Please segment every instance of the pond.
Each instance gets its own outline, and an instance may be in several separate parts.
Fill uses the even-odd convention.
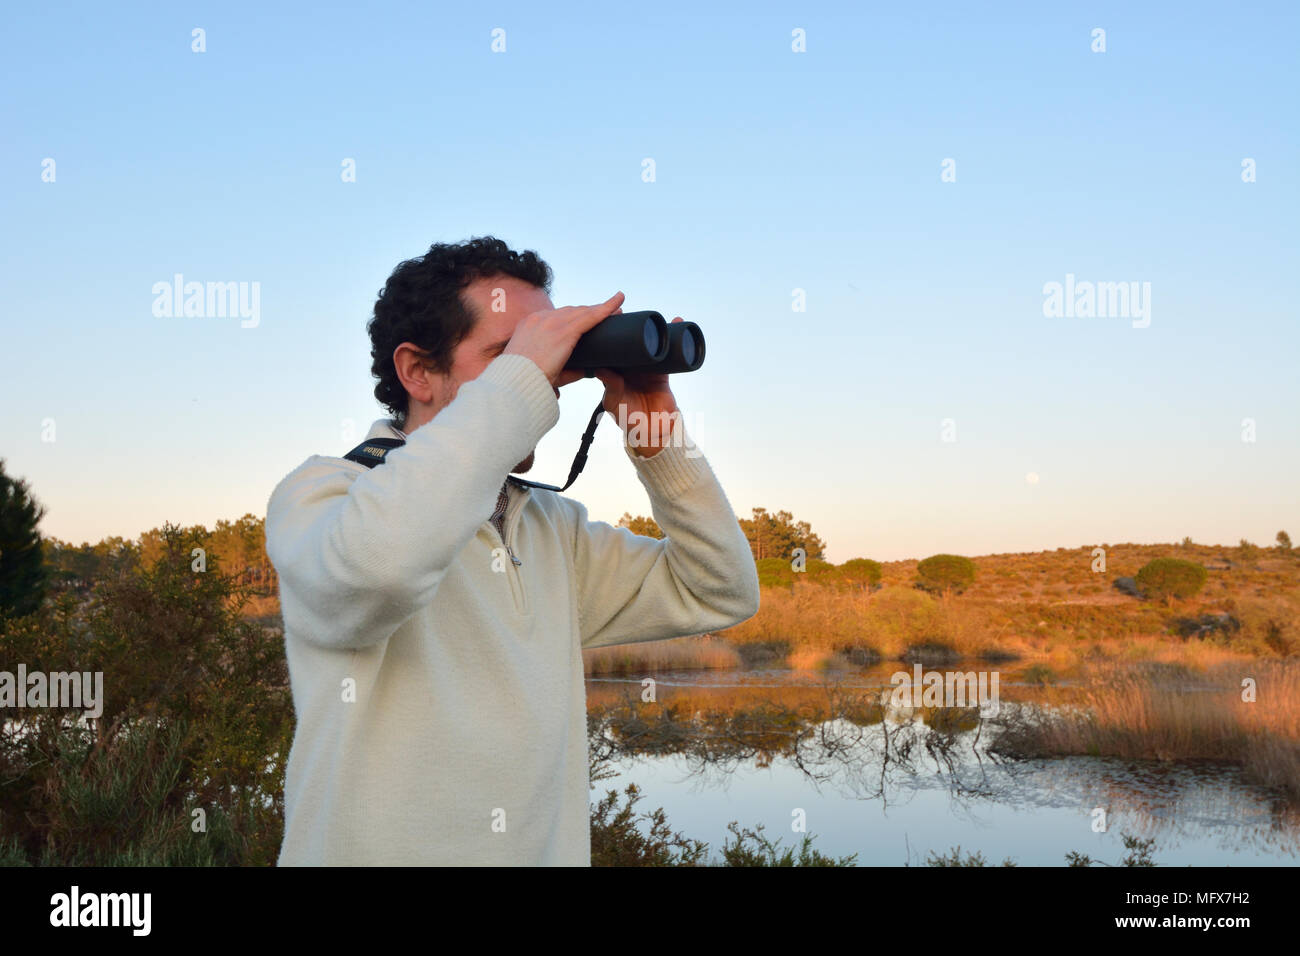
[[[1076,757],[1013,759],[988,751],[992,733],[975,713],[936,732],[915,713],[885,707],[883,719],[809,719],[793,716],[813,702],[846,693],[877,699],[898,665],[839,676],[832,686],[825,678],[797,672],[763,671],[661,673],[655,676],[657,704],[642,708],[642,723],[599,724],[593,731],[593,752],[613,740],[599,765],[614,775],[595,784],[592,800],[634,782],[644,795],[639,811],[663,808],[672,830],[709,843],[712,858],[730,838],[728,822],[752,829],[763,823],[766,837],[796,848],[803,835],[791,823],[801,817],[817,851],[837,857],[856,853],[858,865],[925,865],[928,854],[981,853],[989,865],[1062,866],[1071,850],[1114,865],[1126,855],[1122,834],[1156,841],[1149,854],[1156,866],[1294,865],[1300,852],[1300,809],[1248,782],[1234,765]],[[641,700],[641,679],[588,679],[589,712],[596,714],[620,700]],[[652,713],[675,703],[692,729],[687,734],[653,725]],[[1007,674],[1003,690],[1016,688],[1015,674]],[[760,721],[751,719],[755,705],[768,711]],[[1003,702],[1002,707],[1034,707],[1033,702]],[[1105,830],[1097,833],[1093,823],[1104,812]]]

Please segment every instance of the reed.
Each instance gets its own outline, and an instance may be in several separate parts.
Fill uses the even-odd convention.
[[[1170,761],[1208,760],[1238,764],[1253,781],[1285,791],[1292,799],[1300,799],[1300,658],[1283,660],[1219,661],[1202,670],[1180,663],[1117,664],[1109,662],[1093,666],[1088,680],[1082,687],[1059,690],[1046,711],[1018,710],[998,721],[998,750],[1027,756],[1086,755]],[[1242,683],[1254,681],[1253,701]]]
[[[584,672],[588,677],[605,676],[644,675],[673,670],[699,670],[739,668],[743,661],[736,649],[720,639],[707,635],[692,637],[597,648],[583,651]]]

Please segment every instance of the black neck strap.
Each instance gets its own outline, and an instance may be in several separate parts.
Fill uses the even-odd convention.
[[[596,430],[605,411],[602,400],[593,413],[581,440],[581,444],[570,471],[568,479],[562,487],[531,481],[511,475],[506,476],[508,481],[518,486],[561,492],[568,489],[581,473],[587,461],[588,450],[594,438]],[[343,457],[349,460],[371,468],[384,463],[389,452],[405,444],[405,440],[393,438],[372,438],[363,442]]]

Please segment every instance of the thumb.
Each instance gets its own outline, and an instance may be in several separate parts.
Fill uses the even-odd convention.
[[[620,388],[623,384],[622,376],[613,370],[608,368],[600,368],[593,370],[597,378],[608,388]]]
[[[618,416],[618,403],[622,400],[623,390],[622,376],[610,369],[602,368],[594,370],[596,375],[605,386],[605,390],[602,400],[602,404],[611,415]]]

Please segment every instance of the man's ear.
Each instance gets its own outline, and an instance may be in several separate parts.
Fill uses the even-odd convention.
[[[412,400],[425,404],[432,404],[435,396],[440,390],[439,379],[444,378],[431,367],[426,354],[412,343],[404,342],[395,349],[393,359],[398,378]]]

